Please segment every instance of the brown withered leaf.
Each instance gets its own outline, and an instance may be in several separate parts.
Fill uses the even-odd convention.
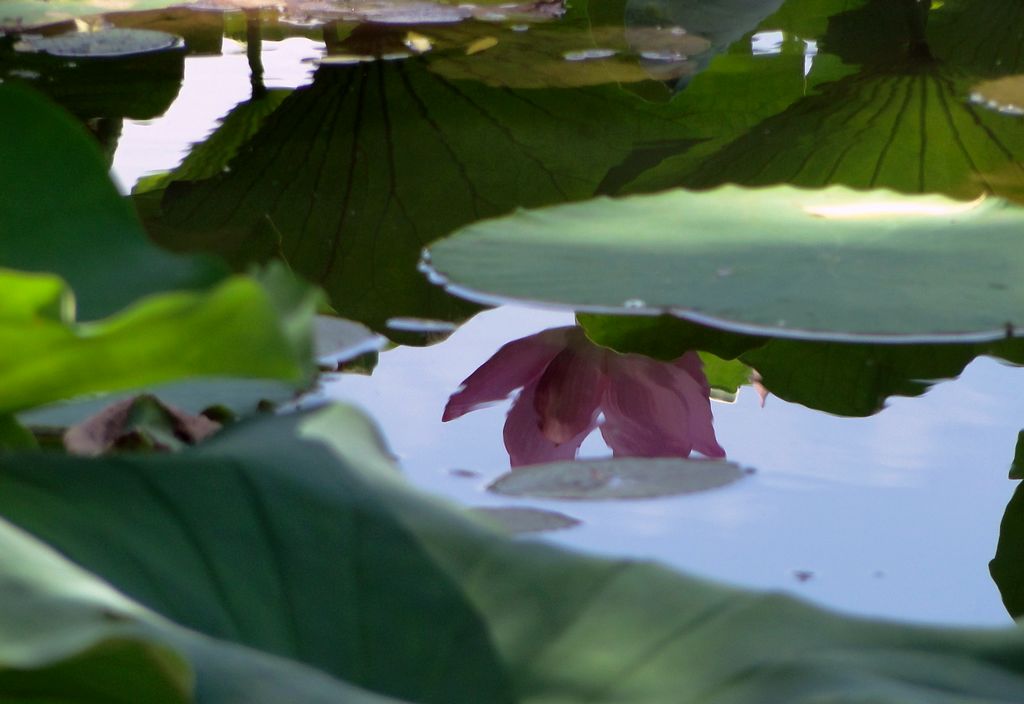
[[[155,397],[147,394],[125,399],[111,405],[81,422],[68,428],[63,439],[67,452],[74,455],[95,456],[118,450],[153,451],[173,451],[198,442],[216,432],[221,425],[203,416],[192,415],[172,406],[168,406]]]

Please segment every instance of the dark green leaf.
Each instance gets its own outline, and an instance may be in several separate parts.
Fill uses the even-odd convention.
[[[980,345],[865,345],[787,340],[772,340],[762,347],[744,353],[740,359],[757,370],[765,387],[780,398],[818,410],[844,416],[867,416],[881,411],[890,395],[919,396],[937,381],[957,377],[968,363],[983,352]]]
[[[244,643],[347,675],[367,686],[417,691],[416,701],[657,702],[699,701],[720,704],[873,701],[906,704],[1016,704],[1024,684],[1024,636],[1016,629],[976,631],[913,627],[834,615],[779,595],[762,595],[687,578],[652,564],[577,556],[548,546],[507,540],[404,487],[365,421],[354,411],[337,408],[250,423],[183,455],[98,461],[25,455],[0,458],[0,510],[122,589],[175,619],[221,638],[201,640],[186,632],[162,631],[189,655],[197,669],[199,702],[224,702],[227,690],[244,701],[330,702],[360,699],[329,699],[323,676],[282,659],[268,660],[254,650],[233,650],[227,641]],[[61,510],[73,499],[76,511]]]
[[[991,575],[998,588],[1004,604],[1009,614],[1016,620],[1024,616],[1024,486],[1018,485],[1007,507],[1000,525],[999,536],[995,555],[989,565]],[[1015,455],[1014,471],[1017,468]],[[1018,439],[1018,449],[1021,443]]]
[[[352,410],[334,408],[242,426],[201,448],[175,456],[95,460],[25,455],[0,458],[0,511],[58,546],[64,553],[170,617],[221,637],[204,645],[185,631],[174,637],[197,666],[199,702],[223,702],[223,687],[252,695],[242,701],[272,701],[260,686],[290,702],[352,701],[326,698],[324,678],[310,669],[305,680],[284,660],[267,660],[254,651],[224,650],[230,640],[305,661],[377,689],[415,691],[416,701],[664,702],[699,701],[720,704],[870,701],[910,704],[1016,704],[1024,684],[1024,635],[1018,630],[961,630],[915,627],[833,615],[779,595],[764,595],[689,578],[650,564],[575,556],[546,545],[512,541],[484,529],[404,487],[375,439],[373,429]],[[266,677],[269,663],[279,668],[275,678]],[[304,680],[306,692],[288,691]]]
[[[39,446],[33,434],[19,423],[17,418],[10,414],[0,414],[0,451],[15,449],[31,449]]]
[[[1017,442],[1014,455],[1009,474],[1010,479],[1024,479],[1024,431],[1020,431]]]
[[[72,459],[29,456],[1,467],[12,470],[0,484],[10,488],[7,514],[56,545],[71,558],[111,580],[127,594],[185,626],[225,640],[298,661],[367,688],[423,702],[508,702],[514,698],[483,624],[449,576],[419,547],[418,538],[374,498],[373,486],[316,442],[296,442],[293,433],[315,431],[294,417],[279,423],[249,425],[234,433],[226,431],[195,450],[172,456],[110,460],[102,472],[86,471]],[[349,410],[315,415],[344,436],[348,450],[383,462],[370,427]],[[61,511],[63,518],[51,522],[44,507],[66,491],[77,494],[74,511]],[[21,475],[16,464],[29,471],[32,476]]]
[[[766,338],[735,334],[670,316],[623,316],[580,314],[576,318],[591,341],[623,353],[637,353],[665,361],[673,360],[690,350],[708,351],[724,359],[733,359],[745,352],[766,343]]]
[[[102,157],[80,125],[28,89],[5,83],[0,86],[0,124],[6,125],[0,136],[0,164],[19,166],[0,169],[0,267],[59,274],[77,293],[79,319],[88,320],[109,315],[142,296],[155,292],[206,285],[222,274],[218,267],[161,252],[148,242],[128,202],[115,192]]]
[[[750,186],[783,183],[813,187],[840,184],[860,189],[888,188],[907,193],[936,192],[967,199],[993,193],[1016,199],[1024,197],[1024,122],[970,103],[962,98],[969,88],[953,75],[927,62],[905,65],[888,65],[885,70],[860,73],[831,84],[750,130],[714,155],[676,171],[672,183],[698,189],[725,183],[737,183]]]
[[[5,522],[0,520],[0,635],[0,700],[14,704],[34,702],[73,702],[85,704],[185,704],[192,701],[193,674],[189,666],[173,648],[141,636],[134,627],[142,611],[98,580],[71,565],[47,547]]]

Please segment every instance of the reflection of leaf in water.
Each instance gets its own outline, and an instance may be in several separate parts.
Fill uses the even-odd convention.
[[[578,314],[576,318],[591,341],[623,353],[633,352],[664,361],[674,360],[690,350],[698,350],[710,352],[723,359],[734,359],[743,353],[765,343],[767,338],[742,335],[702,325],[667,315],[657,316],[630,316]]]
[[[0,49],[0,80],[24,81],[46,95],[84,121],[96,118],[111,118],[115,120],[126,117],[138,120],[152,119],[164,113],[176,97],[184,74],[184,50],[178,37],[164,32],[130,29],[113,29],[95,32],[75,32],[49,37],[26,35],[14,45],[21,50]]]
[[[888,187],[907,192],[940,192],[960,198],[992,193],[1020,199],[1024,174],[1018,162],[1024,151],[1024,125],[1003,116],[993,115],[965,103],[968,73],[1008,73],[1022,55],[1008,39],[1024,35],[1024,12],[1018,3],[977,3],[955,0],[931,12],[919,2],[819,0],[809,3],[789,2],[761,26],[813,33],[819,40],[821,52],[815,57],[806,92],[784,112],[755,111],[760,124],[718,131],[716,139],[637,178],[629,188],[638,192],[673,186],[706,187],[723,183],[757,184],[786,183],[814,186],[836,183],[857,187]],[[717,89],[716,62],[690,86],[694,89],[702,79]],[[711,103],[685,94],[679,99],[693,101],[698,112]],[[812,83],[821,86],[818,94],[808,91]],[[994,26],[1000,26],[993,43],[989,41]],[[853,76],[855,63],[867,66]],[[848,64],[839,66],[837,56]]]
[[[627,23],[631,25],[648,25],[674,24],[707,40],[713,53],[721,52],[755,28],[762,19],[772,14],[783,4],[783,0],[690,0],[686,2],[659,0],[628,0],[626,13]]]
[[[630,83],[651,80],[653,71],[641,63],[636,55],[647,48],[656,47],[662,51],[668,46],[687,56],[704,52],[708,46],[706,41],[694,35],[674,35],[667,29],[625,36],[621,26],[582,27],[569,32],[560,24],[542,24],[533,26],[527,31],[516,31],[496,26],[487,29],[498,42],[483,53],[469,55],[465,52],[449,52],[432,60],[430,69],[450,78],[478,80],[490,85],[517,88],[571,87],[612,83]],[[469,45],[481,30],[473,25],[465,24],[432,31],[446,45]],[[606,58],[583,60],[566,60],[566,54],[591,49],[607,49],[617,52]],[[693,63],[677,61],[679,71],[693,72],[697,69]]]
[[[990,355],[1018,364],[1024,361],[1024,340],[1014,339],[985,343],[934,345],[894,344],[880,345],[792,340],[736,334],[666,316],[652,317],[634,316],[578,315],[579,322],[592,340],[622,352],[634,352],[662,359],[670,359],[689,349],[700,350],[709,382],[713,388],[732,390],[748,381],[749,365],[759,373],[764,387],[779,398],[815,409],[843,416],[867,416],[881,411],[890,396],[916,396],[922,394],[936,381],[955,378],[971,360],[981,355]],[[731,360],[731,368],[709,356],[705,350]]]
[[[921,57],[931,56],[927,45],[927,29],[929,18],[928,4],[917,0],[869,0],[844,9],[831,1],[832,9],[841,10],[828,18],[827,31],[820,41],[822,51],[838,56],[845,62],[850,64],[884,67],[903,62],[908,56]]]
[[[994,558],[989,562],[990,573],[998,588],[1006,609],[1015,620],[1024,616],[1024,484],[1019,484],[1006,508],[1000,526],[999,537]],[[1024,465],[1024,430],[1018,436],[1015,453],[1011,467],[1010,479],[1022,479],[1021,469]]]
[[[813,92],[818,84],[829,82],[849,73],[854,69],[842,65],[832,56],[818,56],[810,74],[805,76],[805,60],[802,53],[783,53],[776,55],[751,55],[748,48],[747,53],[731,53],[720,55],[672,101],[673,110],[685,117],[685,126],[691,136],[700,143],[680,155],[664,154],[662,162],[655,161],[644,170],[638,170],[632,174],[633,180],[623,179],[620,185],[632,192],[648,192],[676,186],[702,168],[703,163],[734,140],[746,134],[765,120],[784,111]]]
[[[607,170],[629,152],[635,141],[672,133],[674,126],[657,118],[653,108],[613,87],[573,91],[513,91],[451,81],[428,71],[419,60],[320,68],[312,85],[291,94],[229,165],[229,171],[196,183],[176,183],[167,189],[155,237],[174,248],[215,250],[238,262],[281,253],[296,271],[324,285],[338,314],[381,328],[385,320],[396,315],[447,320],[464,315],[471,309],[428,283],[415,267],[422,246],[466,223],[516,208],[589,197]]]
[[[193,181],[214,177],[223,171],[245,143],[257,133],[268,115],[277,109],[291,91],[275,89],[237,105],[222,119],[220,125],[202,142],[193,148],[179,166],[169,173],[162,173],[142,178],[132,191],[135,196],[164,188],[172,181]]]
[[[766,30],[776,30],[786,32],[802,39],[819,39],[824,35],[833,16],[852,11],[866,4],[870,0],[791,0],[782,5],[777,12],[763,20],[760,26]],[[867,34],[864,38],[869,40],[871,35]]]
[[[869,416],[881,410],[890,396],[920,396],[936,381],[957,377],[966,365],[983,351],[981,345],[867,345],[787,340],[771,340],[765,345],[743,354],[741,359],[760,372],[762,384],[775,396],[815,409],[842,416]]]
[[[701,188],[724,183],[755,185],[786,183],[814,187],[837,183],[856,188],[886,187],[905,192],[936,192],[967,199],[989,192],[1017,199],[1024,197],[1024,168],[1018,163],[1024,156],[1024,123],[964,101],[965,87],[944,72],[923,66],[900,73],[862,73],[826,86],[821,93],[799,101],[781,114],[771,117],[712,156],[675,173],[675,184]]]
[[[189,4],[189,0],[122,0],[113,4],[110,0],[5,0],[0,7],[0,29],[28,27],[64,21],[77,17],[98,14],[113,10],[125,11],[130,10],[150,10],[176,5]]]
[[[1024,37],[1024,4],[1016,0],[944,0],[943,4],[929,13],[927,33],[929,45],[934,55],[966,72],[976,76],[996,76],[1021,72],[1024,68],[1024,52],[1021,48]]]
[[[292,20],[307,23],[342,19],[408,23],[458,21],[470,16],[493,14],[487,5],[502,2],[502,12],[512,17],[546,18],[559,16],[561,3],[544,1],[505,4],[500,0],[480,0],[472,4],[461,3],[456,0],[364,0],[354,3],[324,2],[320,0],[289,0],[283,4]],[[198,5],[205,11],[214,10],[231,11],[235,10],[280,9],[283,3],[276,0],[151,0],[4,0],[0,6],[0,29],[18,29],[50,24],[115,11],[119,14]]]

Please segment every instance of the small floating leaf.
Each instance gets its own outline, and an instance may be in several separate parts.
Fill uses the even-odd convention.
[[[25,35],[15,47],[20,50],[45,53],[50,55],[68,58],[119,57],[180,48],[184,45],[181,37],[161,31],[123,28],[115,28],[91,32],[72,32],[50,37],[35,35]]]
[[[745,473],[734,463],[715,460],[696,460],[676,458],[624,458],[618,459],[560,462],[519,468],[498,478],[489,488],[493,492],[510,496],[561,499],[583,499],[596,500],[648,498],[700,492],[725,486],[741,478]]]
[[[514,534],[535,533],[568,529],[579,525],[580,521],[563,513],[528,507],[476,507],[469,511],[482,517],[507,533]]]

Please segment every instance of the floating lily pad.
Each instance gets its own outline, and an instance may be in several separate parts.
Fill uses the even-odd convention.
[[[716,460],[696,460],[676,458],[625,458],[620,459],[559,462],[519,468],[500,477],[488,487],[490,491],[510,496],[576,500],[599,500],[650,498],[700,492],[723,487],[736,481],[744,475],[744,471],[734,463]]]
[[[14,47],[22,52],[39,52],[66,58],[106,58],[127,56],[183,48],[184,44],[181,38],[169,33],[153,30],[118,28],[83,32],[71,32],[54,36],[25,35]]]
[[[580,521],[563,513],[528,507],[477,507],[469,511],[480,516],[507,533],[514,534],[524,534],[568,529],[579,525]]]
[[[1024,306],[1024,211],[998,198],[958,201],[939,196],[906,196],[887,191],[858,192],[838,186],[815,191],[786,187],[747,189],[729,186],[700,194],[683,190],[616,200],[604,199],[511,215],[474,224],[429,248],[430,265],[461,294],[476,300],[515,299],[551,302],[593,312],[670,313],[740,332],[769,333],[788,337],[843,340],[916,341],[984,340],[1019,334]]]

